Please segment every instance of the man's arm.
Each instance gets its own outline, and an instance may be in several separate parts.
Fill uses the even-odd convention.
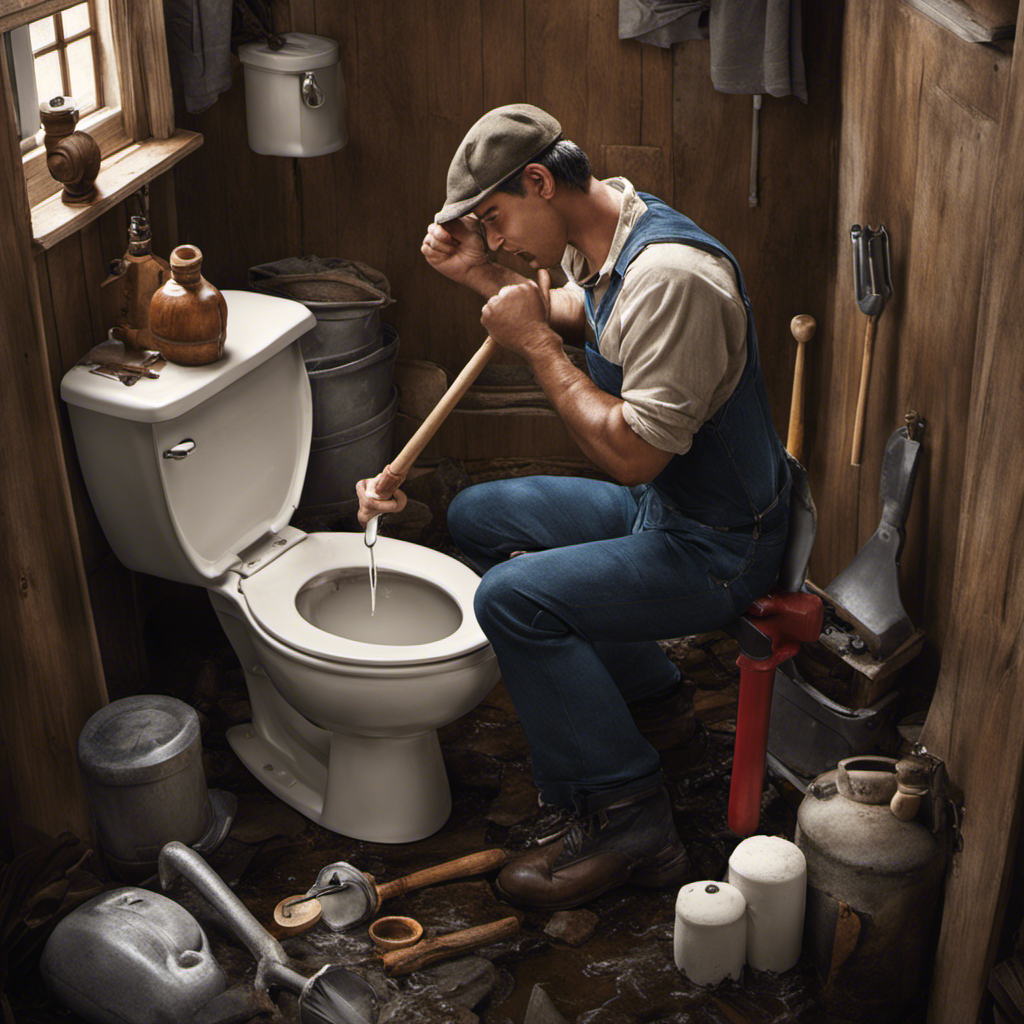
[[[528,283],[529,278],[492,260],[477,222],[470,217],[444,224],[430,224],[420,249],[430,265],[444,275],[471,288],[486,299],[493,297],[503,288]],[[569,289],[557,288],[550,292],[550,325],[563,339],[572,343],[582,343],[585,327],[585,312],[578,294]]]
[[[597,387],[586,375],[572,364],[562,349],[561,339],[547,322],[544,296],[536,283],[525,281],[521,284],[504,287],[484,305],[481,322],[495,340],[521,355],[530,365],[535,377],[584,454],[596,465],[622,484],[633,485],[650,482],[669,462],[674,453],[656,448],[636,434],[623,416],[624,402]]]

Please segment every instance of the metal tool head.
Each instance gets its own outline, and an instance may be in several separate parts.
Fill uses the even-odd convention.
[[[375,991],[364,978],[336,963],[321,968],[306,984],[299,998],[299,1015],[301,1024],[374,1024],[378,1015],[378,1001]]]
[[[868,226],[863,228],[858,223],[851,226],[851,240],[853,244],[853,262],[855,289],[859,309],[867,315],[875,317],[879,316],[893,293],[890,270],[888,234],[884,225],[880,224],[877,231]]]
[[[846,568],[822,591],[841,617],[851,623],[876,658],[883,661],[914,635],[914,627],[902,604],[899,589],[899,563],[921,446],[912,436],[909,425],[895,431],[888,440],[883,457],[880,487],[882,514],[877,530]],[[922,428],[919,422],[914,425],[915,432]]]
[[[322,919],[332,931],[342,931],[359,924],[373,916],[379,904],[376,887],[364,872],[345,862],[335,862],[324,867],[320,872],[315,883],[308,891],[307,895],[315,895],[319,898],[322,909]]]

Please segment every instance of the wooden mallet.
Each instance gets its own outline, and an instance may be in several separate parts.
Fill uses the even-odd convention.
[[[802,451],[804,434],[803,407],[805,363],[805,347],[816,331],[816,322],[812,316],[805,314],[800,314],[791,319],[790,330],[798,345],[795,364],[788,433],[786,448],[793,458],[802,463],[803,459]]]

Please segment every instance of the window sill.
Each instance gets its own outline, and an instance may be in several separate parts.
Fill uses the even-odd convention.
[[[45,251],[94,220],[145,184],[165,172],[202,144],[203,135],[179,129],[170,138],[162,140],[152,139],[130,145],[104,160],[96,180],[97,195],[89,205],[68,205],[63,203],[60,192],[31,208],[33,247],[37,253]]]

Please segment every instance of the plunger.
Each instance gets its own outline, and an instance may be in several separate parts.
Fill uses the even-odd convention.
[[[397,456],[385,467],[373,482],[371,496],[385,500],[391,497],[405,479],[416,460],[444,421],[462,398],[500,346],[495,340],[488,336]],[[550,280],[547,272],[542,270],[538,272],[538,282],[546,307],[549,301]],[[374,543],[378,516],[374,516],[366,525],[366,542],[369,547]]]

